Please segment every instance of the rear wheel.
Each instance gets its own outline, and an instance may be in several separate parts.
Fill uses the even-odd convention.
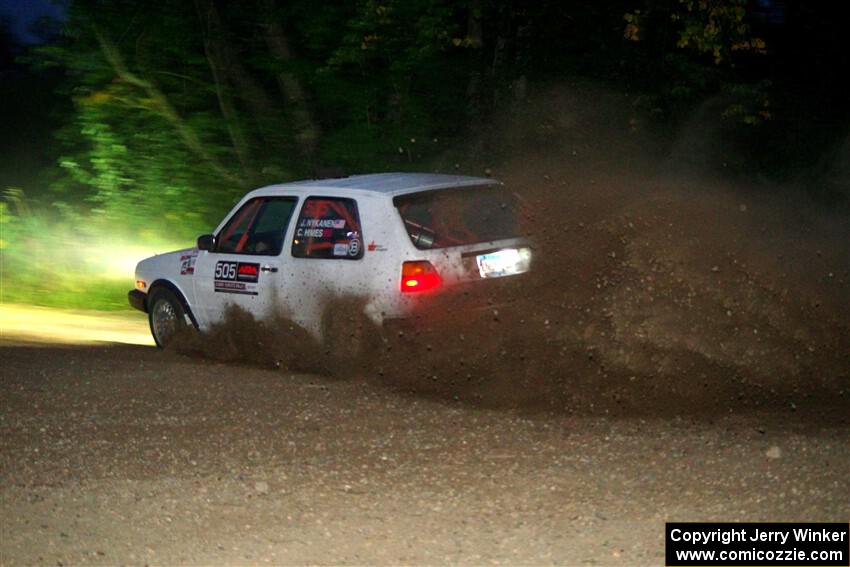
[[[160,287],[155,289],[151,294],[148,305],[150,329],[153,337],[158,347],[164,348],[170,344],[177,335],[185,329],[185,312],[180,301],[173,292],[165,288]]]

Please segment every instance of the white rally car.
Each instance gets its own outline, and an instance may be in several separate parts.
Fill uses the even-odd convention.
[[[519,234],[519,198],[497,181],[485,178],[436,174],[386,173],[273,185],[248,192],[211,234],[199,236],[196,247],[146,258],[136,266],[135,289],[129,292],[129,304],[149,314],[151,332],[158,346],[165,346],[184,325],[203,331],[222,321],[228,306],[237,305],[260,320],[276,312],[285,314],[320,340],[334,314],[326,308],[334,298],[355,297],[362,299],[366,316],[378,325],[389,319],[407,318],[445,291],[495,278],[522,274],[530,269],[532,252],[528,241]]]

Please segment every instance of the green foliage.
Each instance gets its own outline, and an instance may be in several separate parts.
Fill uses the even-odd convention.
[[[724,0],[720,1],[696,0],[679,0],[680,8],[671,14],[671,20],[681,23],[677,47],[692,49],[700,53],[711,55],[715,63],[719,64],[729,60],[733,51],[753,51],[759,53],[765,53],[765,43],[763,39],[752,36],[751,29],[746,20],[748,0]]]
[[[106,229],[93,216],[80,214],[75,208],[60,203],[50,206],[28,200],[21,189],[7,188],[0,203],[0,302],[105,309],[127,309],[126,294],[132,287],[133,263],[144,256],[174,248],[179,240],[169,241],[157,235],[142,235],[126,227],[112,225]]]
[[[731,101],[718,118],[752,126],[771,119],[770,104],[770,80],[754,81],[739,72],[738,66],[747,62],[747,58],[766,55],[766,42],[754,34],[750,21],[749,0],[644,0],[642,8],[624,14],[624,38],[643,47],[646,53],[664,51],[664,77],[651,76],[661,87],[650,97],[654,106],[667,113],[683,109],[690,110],[695,102],[721,93]]]
[[[637,9],[624,15],[625,22],[624,37],[631,41],[640,42],[647,31],[651,33],[660,27],[658,18],[668,18],[673,25],[676,48],[690,50],[702,55],[710,55],[715,64],[729,63],[734,52],[752,52],[764,54],[766,49],[765,41],[753,35],[750,25],[747,20],[749,0],[678,0],[672,3],[668,0],[651,0],[646,2],[644,10]]]
[[[467,163],[468,149],[482,136],[491,121],[522,120],[525,99],[543,86],[589,78],[630,94],[636,108],[672,130],[707,99],[718,98],[724,135],[752,153],[736,150],[740,172],[755,164],[790,177],[791,164],[816,161],[819,150],[834,143],[839,134],[815,132],[810,124],[833,123],[833,115],[847,118],[839,69],[846,59],[841,9],[812,8],[801,2],[781,3],[797,15],[785,54],[767,31],[781,32],[755,17],[762,5],[743,0],[625,0],[613,2],[542,0],[528,4],[501,0],[357,0],[338,4],[302,0],[161,0],[76,0],[71,3],[60,39],[17,58],[33,74],[49,72],[64,79],[58,90],[51,81],[17,81],[13,72],[0,85],[0,102],[12,102],[26,93],[56,93],[64,102],[54,148],[33,137],[27,147],[43,149],[57,165],[47,169],[36,159],[28,167],[45,169],[37,175],[6,175],[0,184],[27,187],[6,192],[2,204],[3,297],[91,298],[91,288],[111,289],[102,267],[77,250],[138,247],[154,251],[191,243],[198,233],[207,232],[245,191],[261,185],[309,177],[328,168],[352,172],[429,169],[432,165]],[[43,115],[43,99],[31,96],[34,119],[6,116],[13,130],[54,128]],[[18,49],[0,22],[0,74],[5,73]],[[801,116],[792,145],[780,133],[795,114]],[[3,151],[0,174],[18,164],[17,154]],[[826,70],[812,83],[808,67],[821,64]],[[125,303],[111,292],[100,304]]]
[[[36,67],[65,69],[68,78],[64,90],[73,102],[73,112],[56,135],[61,146],[50,193],[28,201],[22,191],[8,190],[3,203],[3,300],[123,307],[132,276],[125,265],[120,277],[114,269],[121,249],[154,252],[192,243],[197,234],[208,231],[246,190],[259,184],[309,176],[316,164],[375,171],[419,166],[439,148],[423,142],[441,125],[457,125],[458,112],[447,118],[448,103],[434,104],[428,83],[446,67],[438,61],[443,50],[453,49],[450,4],[362,2],[353,10],[318,10],[309,5],[277,7],[271,2],[258,2],[252,13],[275,19],[292,18],[281,30],[285,37],[257,37],[257,24],[222,3],[166,1],[155,6],[139,1],[104,2],[81,0],[71,5],[63,41],[40,49],[28,60]],[[315,122],[322,135],[315,164],[303,161],[298,144],[299,118]],[[274,38],[303,46],[282,55],[269,49]],[[320,29],[348,29],[348,35],[317,33]],[[292,97],[303,92],[303,109],[296,108]],[[361,51],[361,43],[377,42]]]
[[[723,112],[723,118],[733,120],[749,126],[755,126],[772,119],[771,100],[768,94],[771,85],[770,81],[766,80],[755,83],[729,85],[726,92],[731,102]]]
[[[107,94],[97,94],[78,98],[74,126],[75,143],[84,150],[61,158],[60,165],[66,176],[55,186],[73,194],[78,189],[85,192],[89,221],[104,229],[119,221],[121,226],[138,231],[142,234],[164,231],[186,239],[215,223],[232,201],[233,193],[226,191],[201,167],[197,167],[188,151],[175,141],[167,125],[161,119],[132,115],[124,117],[123,108],[117,107]]]

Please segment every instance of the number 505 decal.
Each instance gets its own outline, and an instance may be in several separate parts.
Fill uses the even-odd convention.
[[[239,281],[257,283],[259,276],[259,264],[253,263],[247,263],[232,261],[219,261],[216,265],[214,276],[216,280],[222,280]]]
[[[236,279],[237,269],[237,262],[217,262],[215,270],[215,279],[234,280]]]

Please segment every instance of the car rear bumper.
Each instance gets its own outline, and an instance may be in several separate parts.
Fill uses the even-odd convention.
[[[141,311],[147,313],[146,298],[146,294],[138,290],[135,289],[128,292],[128,302],[132,307]]]

